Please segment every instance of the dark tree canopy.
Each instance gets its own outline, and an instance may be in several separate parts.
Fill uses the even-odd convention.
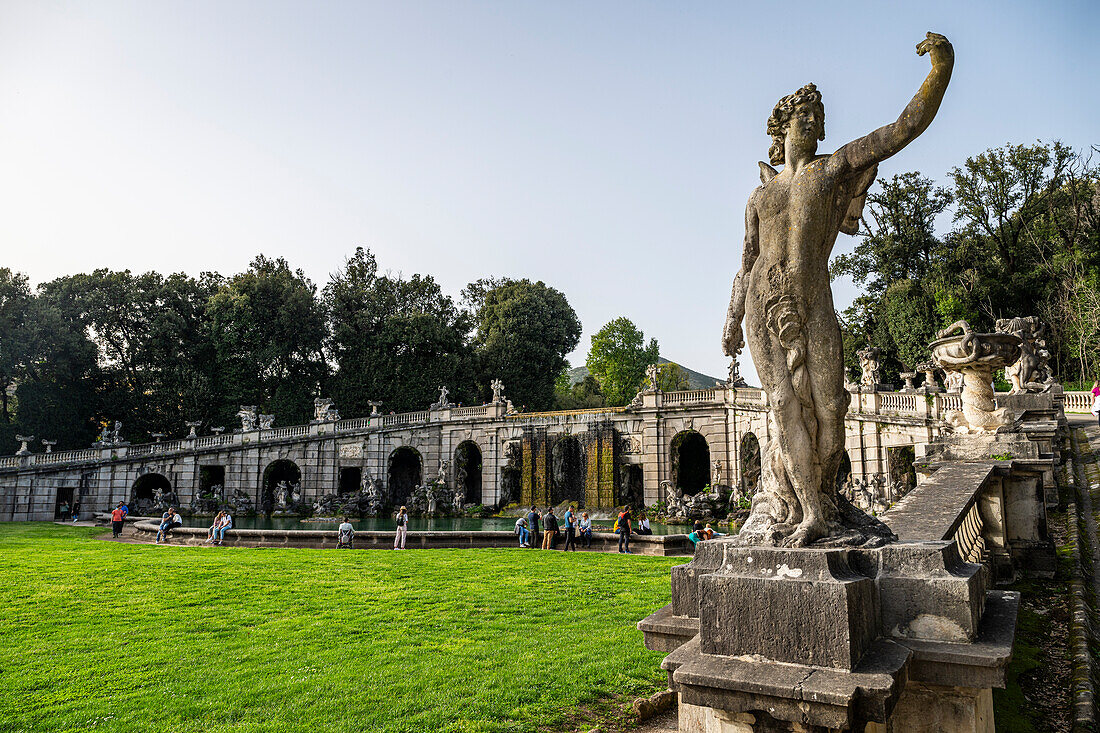
[[[348,417],[370,414],[369,400],[382,400],[384,411],[408,411],[425,409],[438,398],[440,385],[449,387],[451,401],[470,403],[477,395],[474,355],[468,339],[471,328],[468,314],[458,308],[431,276],[414,275],[408,279],[378,272],[376,260],[370,252],[360,247],[332,277],[323,294],[331,326],[329,345],[336,369],[331,383],[331,394]]]
[[[473,310],[476,329],[474,343],[478,351],[481,378],[478,383],[482,390],[494,377],[503,380],[506,393],[516,406],[530,411],[552,409],[555,403],[555,381],[566,365],[566,355],[575,348],[580,338],[581,324],[575,312],[562,293],[540,281],[499,279],[477,281],[464,290],[464,300]]]

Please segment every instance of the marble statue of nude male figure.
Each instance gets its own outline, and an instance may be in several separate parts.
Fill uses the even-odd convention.
[[[931,33],[917,47],[918,55],[930,54],[933,70],[897,120],[841,147],[831,155],[817,155],[818,142],[824,139],[824,105],[813,83],[780,100],[768,121],[768,131],[773,140],[768,159],[782,171],[761,162],[761,184],[748,199],[742,268],[736,276],[722,341],[725,354],[735,358],[747,342],[772,408],[773,432],[762,469],[762,486],[739,540],[746,544],[780,544],[799,547],[829,537],[855,543],[868,539],[845,524],[838,511],[835,482],[844,447],[844,419],[849,399],[845,389],[841,336],[831,295],[828,262],[838,232],[856,233],[865,195],[874,178],[878,163],[895,154],[922,133],[934,118],[950,79],[954,59],[952,46],[944,36]]]

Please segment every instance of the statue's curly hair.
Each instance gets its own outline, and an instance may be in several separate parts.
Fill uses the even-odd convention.
[[[824,140],[824,108],[821,94],[813,83],[809,83],[793,93],[782,98],[775,106],[767,122],[767,133],[771,136],[773,141],[769,149],[769,159],[771,164],[779,165],[784,163],[784,156],[785,134],[783,129],[798,105],[806,103],[814,104],[819,108],[822,119],[822,134],[819,140]]]

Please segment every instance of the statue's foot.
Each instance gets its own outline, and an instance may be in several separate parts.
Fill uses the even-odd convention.
[[[813,523],[803,521],[795,531],[790,534],[782,541],[781,546],[787,548],[795,548],[804,547],[822,537],[825,533]]]

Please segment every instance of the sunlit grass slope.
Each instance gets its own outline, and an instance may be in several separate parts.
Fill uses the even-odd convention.
[[[118,730],[185,731],[527,731],[564,723],[577,708],[614,694],[647,694],[662,687],[661,654],[646,651],[634,623],[669,600],[669,567],[684,560],[612,554],[501,550],[359,551],[165,547],[120,544],[96,539],[101,531],[40,524],[0,524],[0,731]]]

